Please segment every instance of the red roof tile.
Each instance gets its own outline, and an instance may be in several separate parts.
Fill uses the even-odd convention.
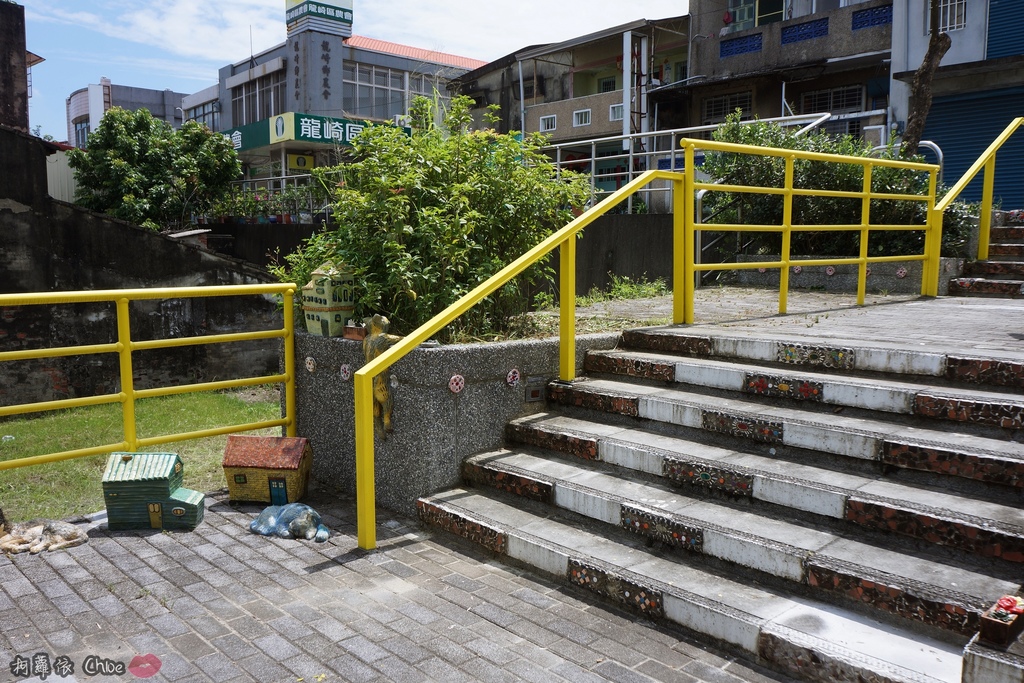
[[[471,70],[484,66],[488,62],[437,51],[430,50],[403,45],[387,41],[370,38],[362,36],[353,35],[344,41],[348,46],[389,54],[396,55],[463,68]]]
[[[298,469],[304,452],[308,444],[306,437],[276,437],[229,435],[222,465],[226,467],[251,467],[271,469]]]

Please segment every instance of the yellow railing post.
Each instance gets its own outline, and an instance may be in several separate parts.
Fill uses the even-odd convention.
[[[577,236],[573,234],[566,238],[559,246],[560,287],[559,306],[560,311],[559,376],[561,380],[569,382],[575,379],[575,317],[576,295],[576,242]]]
[[[793,211],[793,186],[795,171],[795,154],[787,154],[785,158],[784,193],[781,258],[782,264],[780,271],[779,314],[785,314],[787,310],[792,227]]]
[[[695,272],[693,267],[695,238],[694,234],[695,222],[692,214],[694,207],[692,183],[686,180],[692,177],[692,172],[685,172],[683,179],[673,180],[673,324],[692,324],[694,316],[693,304],[695,285]],[[692,147],[687,147],[687,169],[692,161]]]
[[[295,384],[294,317],[294,289],[287,289],[283,294],[283,319],[285,335],[283,341],[283,359],[284,365],[283,372],[286,377],[285,384],[285,420],[287,418],[286,435],[290,437],[296,436],[297,430]]]
[[[922,281],[922,296],[938,296],[939,259],[941,254],[941,245],[944,211],[938,207],[936,202],[937,184],[937,171],[931,171],[929,179],[929,196],[927,226],[925,241]]]
[[[979,227],[978,260],[987,260],[989,255],[989,249],[991,218],[991,209],[993,200],[996,157],[994,153],[985,165],[983,180],[983,191],[981,209],[979,219]]]
[[[356,476],[357,543],[361,549],[370,550],[376,548],[374,434],[372,376],[358,373],[354,376]]]
[[[870,214],[873,165],[869,163],[863,166],[863,174],[861,220],[860,240],[857,291],[857,305],[864,305],[866,292],[867,260],[869,251],[870,225]]]
[[[131,337],[130,332],[130,307],[128,298],[119,298],[116,302],[118,337],[118,349],[121,391],[120,396],[122,407],[122,416],[124,441],[127,445],[126,450],[133,452],[137,450],[138,446],[137,430],[135,419],[135,396],[133,380]]]

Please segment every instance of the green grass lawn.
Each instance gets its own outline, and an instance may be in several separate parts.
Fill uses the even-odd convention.
[[[21,521],[36,517],[60,519],[104,509],[101,479],[108,455],[97,455],[41,465],[0,470],[0,505],[9,521]],[[137,433],[140,438],[276,419],[282,415],[276,389],[258,389],[238,392],[198,393],[140,400],[136,404]],[[123,439],[120,405],[114,404],[45,413],[36,418],[0,421],[0,436],[14,436],[0,442],[0,461],[119,442]],[[221,465],[227,436],[218,436],[166,444],[142,450],[179,453],[185,463],[184,486],[206,493],[226,486]],[[250,433],[280,435],[280,427]]]

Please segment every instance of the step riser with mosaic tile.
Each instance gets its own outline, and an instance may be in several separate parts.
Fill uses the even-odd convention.
[[[569,586],[585,589],[626,610],[655,621],[670,623],[748,652],[766,666],[808,680],[915,681],[925,683],[954,680],[960,669],[959,646],[946,644],[920,635],[903,635],[839,608],[804,600],[794,601],[752,585],[653,557],[646,559],[631,546],[622,546],[582,530],[527,515],[520,509],[489,501],[479,504],[479,496],[459,489],[418,501],[420,520],[478,544],[499,556],[554,576]],[[819,636],[823,630],[844,633],[846,645]]]
[[[710,337],[685,333],[664,333],[645,330],[631,330],[623,333],[623,348],[672,353],[684,356],[785,364],[801,369],[828,372],[853,371],[943,378],[948,381],[970,385],[1004,386],[1024,389],[1024,364],[990,358],[924,351],[912,349],[833,346],[816,343],[722,336]]]
[[[805,540],[803,547],[721,526],[686,512],[696,507],[683,507],[677,512],[666,511],[648,501],[660,498],[655,490],[645,503],[614,499],[607,488],[593,488],[577,482],[548,477],[545,483],[552,492],[548,504],[597,520],[681,553],[713,558],[762,573],[878,609],[893,615],[966,635],[974,634],[980,615],[1001,591],[1018,589],[1016,584],[1000,583],[992,595],[970,596],[905,577],[900,577],[829,555],[828,545],[835,538],[826,533],[818,533],[813,544]],[[473,464],[474,473],[467,473],[467,480],[478,487],[518,477],[541,479],[537,472],[527,475],[513,465],[485,460]],[[957,578],[953,583],[969,583],[969,578]]]
[[[1010,261],[969,261],[965,264],[963,276],[968,277],[978,277],[994,279],[1013,279],[1020,280],[1024,279],[1024,262]]]
[[[999,443],[989,440],[994,446],[989,452],[960,450],[949,445],[943,446],[901,438],[887,437],[881,427],[878,432],[860,431],[852,427],[836,428],[837,417],[825,424],[763,419],[753,406],[750,411],[727,411],[695,402],[655,397],[619,395],[609,398],[596,391],[589,391],[584,383],[572,387],[549,387],[549,398],[556,403],[653,420],[690,428],[725,434],[759,443],[776,444],[876,462],[884,465],[970,479],[1024,490],[1024,459],[1000,452]],[[554,435],[545,435],[536,445],[559,450],[552,441]],[[594,447],[581,441],[578,447],[592,453]]]
[[[957,278],[950,280],[948,294],[952,296],[988,296],[1014,299],[1024,297],[1024,281],[1018,280],[988,280],[976,278]]]
[[[780,471],[786,466],[770,459],[697,444],[673,443],[671,439],[663,438],[666,446],[675,446],[677,450],[664,450],[619,439],[595,437],[590,439],[596,456],[591,459],[656,476],[672,485],[695,491],[711,490],[731,496],[769,503],[836,520],[842,520],[870,530],[884,530],[984,557],[999,558],[1008,562],[1024,562],[1024,527],[1007,527],[952,512],[913,508],[884,497],[864,495],[858,490],[811,478],[817,472],[810,472],[806,478],[788,476]],[[548,438],[544,425],[520,425],[514,436],[527,445],[543,447],[565,455],[573,455],[557,449],[557,440]],[[497,474],[465,471],[467,480],[506,490]],[[729,462],[739,455],[760,466],[744,466]],[[533,499],[552,503],[553,497],[548,481],[546,497]],[[515,475],[503,472],[501,478],[515,479]],[[871,480],[865,479],[857,483],[862,487]],[[580,442],[588,438],[582,434],[576,437]]]
[[[989,238],[990,236],[990,243],[1008,242],[1013,243],[1020,243],[1024,242],[1024,226],[1015,225],[1013,226],[1002,226],[998,227],[994,226],[990,229]]]

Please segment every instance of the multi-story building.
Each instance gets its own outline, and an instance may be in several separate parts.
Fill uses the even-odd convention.
[[[145,108],[156,118],[166,122],[175,128],[181,127],[182,119],[181,101],[185,94],[168,90],[159,90],[112,84],[110,79],[103,77],[98,84],[91,84],[72,93],[66,100],[68,142],[76,147],[85,148],[87,135],[97,127],[105,112],[115,106],[131,111],[135,111]]]
[[[723,122],[727,115],[741,108],[745,119],[828,112],[834,116],[825,126],[830,132],[855,134],[876,143],[887,142],[890,62],[893,31],[893,0],[700,0],[692,5],[691,64],[687,82],[679,88],[689,94],[687,125],[708,125]]]
[[[664,118],[675,119],[672,108],[651,107],[650,90],[684,78],[687,58],[688,16],[657,20],[642,19],[558,43],[528,47],[465,74],[452,82],[452,90],[475,99],[474,118],[481,123],[489,105],[499,105],[497,131],[544,132],[554,144],[563,145],[559,160],[588,167],[594,153],[597,188],[612,190],[627,180],[628,148],[652,144],[648,138],[638,137],[632,142],[620,140],[600,141],[593,150],[589,143],[574,147],[573,142],[646,133],[666,126]]]
[[[951,43],[933,79],[933,98],[923,137],[936,143],[944,153],[945,181],[950,184],[960,177],[1013,118],[1024,115],[1024,44],[1020,37],[1024,30],[1024,8],[1019,0],[939,0],[939,29],[950,35]],[[929,41],[930,21],[928,0],[893,0],[894,12],[892,59],[892,104],[895,126],[900,130],[907,120],[910,85],[914,72],[921,63]],[[1019,132],[1001,149],[996,161],[995,196],[1007,208],[1024,208],[1024,138]],[[960,197],[978,201],[981,197],[981,176]]]
[[[275,47],[220,69],[218,84],[185,97],[182,104],[187,118],[201,121],[231,137],[249,178],[263,178],[305,172],[312,166],[334,163],[338,149],[348,144],[367,121],[401,121],[415,95],[447,99],[447,80],[485,63],[478,60],[352,35],[352,0],[308,1],[286,0],[287,40]]]

